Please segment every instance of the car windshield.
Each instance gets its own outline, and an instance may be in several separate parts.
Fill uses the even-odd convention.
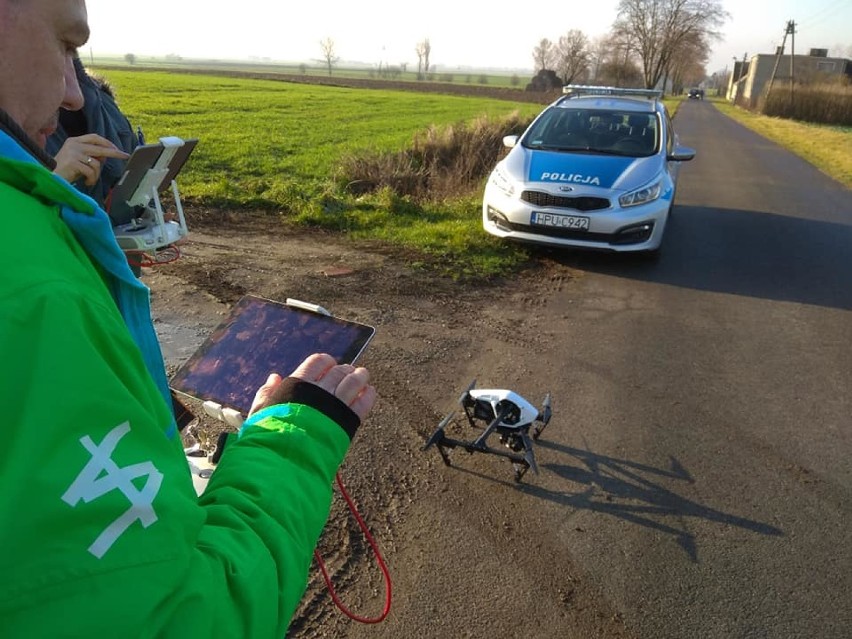
[[[560,107],[552,107],[539,118],[524,137],[521,143],[527,148],[534,149],[643,157],[653,155],[658,147],[658,128],[656,114],[625,111],[581,109]]]

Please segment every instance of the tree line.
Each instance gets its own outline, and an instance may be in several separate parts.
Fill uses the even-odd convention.
[[[532,55],[536,72],[553,72],[563,84],[586,82],[626,87],[657,88],[671,86],[674,92],[681,92],[684,87],[700,83],[707,75],[705,67],[709,59],[711,43],[720,37],[718,29],[730,15],[721,7],[720,0],[620,0],[617,15],[609,33],[592,41],[579,29],[570,29],[555,42],[545,37],[533,48]]]
[[[709,59],[711,44],[720,37],[719,29],[729,15],[723,8],[720,0],[620,0],[616,17],[609,34],[590,40],[580,29],[570,29],[555,41],[542,38],[532,51],[535,73],[548,72],[556,77],[553,81],[563,84],[590,82],[626,87],[658,88],[670,86],[676,92],[681,92],[684,87],[700,83],[707,75],[705,67]],[[426,38],[415,45],[418,79],[426,79],[433,70],[430,62],[431,48],[430,39]],[[330,76],[338,60],[333,39],[327,38],[320,42],[323,62]]]

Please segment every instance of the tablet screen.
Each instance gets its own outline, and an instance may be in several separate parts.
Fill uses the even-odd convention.
[[[179,172],[198,143],[198,138],[191,138],[184,141],[183,145],[177,150],[169,163],[168,173],[165,175],[158,188],[160,191],[168,188]]]
[[[372,338],[375,331],[373,327],[288,306],[284,304],[253,296],[244,296],[233,308],[228,318],[216,328],[203,344],[180,368],[171,380],[173,390],[200,400],[210,400],[239,411],[243,416],[247,415],[257,390],[273,371],[285,378],[308,356],[314,353],[329,353],[340,363],[354,363]]]
[[[114,224],[124,224],[130,222],[135,216],[134,208],[127,204],[127,200],[131,199],[149,169],[153,168],[164,149],[163,144],[157,143],[136,147],[127,162],[121,178],[112,190],[108,212]]]

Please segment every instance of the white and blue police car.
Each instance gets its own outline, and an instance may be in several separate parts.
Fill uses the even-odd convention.
[[[546,108],[520,136],[505,136],[503,143],[512,150],[496,166],[486,184],[483,201],[483,226],[488,233],[506,239],[560,246],[622,252],[639,251],[655,254],[659,251],[674,201],[679,163],[693,159],[696,151],[679,145],[670,117],[658,90],[568,85],[563,90],[565,94]]]

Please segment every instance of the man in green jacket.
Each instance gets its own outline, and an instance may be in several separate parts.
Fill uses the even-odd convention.
[[[204,494],[197,499],[168,402],[169,390],[151,319],[147,288],[134,277],[114,239],[106,213],[50,170],[50,159],[39,149],[55,126],[58,106],[75,107],[81,99],[71,63],[76,49],[88,40],[88,25],[84,0],[0,0],[0,211],[7,239],[0,254],[0,403],[4,412],[0,472],[0,635],[6,637],[282,637],[305,588],[312,553],[329,513],[332,479],[361,420],[368,414],[376,395],[365,369],[336,364],[329,355],[312,355],[286,380],[273,373],[261,389],[238,439],[228,446]]]

